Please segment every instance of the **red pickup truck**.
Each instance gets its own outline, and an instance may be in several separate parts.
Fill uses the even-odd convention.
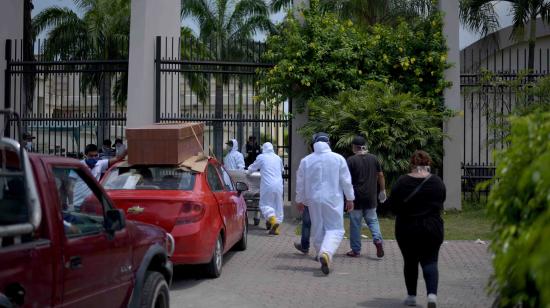
[[[0,137],[0,307],[169,307],[169,286],[172,276],[172,265],[170,258],[174,248],[173,238],[159,227],[132,221],[125,221],[124,213],[114,208],[111,200],[84,164],[75,159],[33,154],[28,154],[16,140]],[[75,182],[79,182],[80,191],[88,193],[78,205],[75,200]]]

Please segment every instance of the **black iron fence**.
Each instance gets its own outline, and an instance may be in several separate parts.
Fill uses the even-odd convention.
[[[258,97],[261,90],[257,84],[259,73],[273,65],[261,61],[266,48],[264,43],[249,41],[200,41],[191,36],[175,38],[156,37],[156,114],[157,122],[205,122],[204,143],[206,150],[220,159],[226,154],[223,147],[226,141],[233,139],[238,140],[239,148],[246,157],[246,142],[250,136],[254,136],[259,146],[266,142],[271,142],[277,154],[284,159],[286,184],[291,185],[289,176],[290,168],[291,123],[290,119],[291,101],[281,105],[270,106],[269,102],[261,101]]]
[[[550,72],[550,49],[536,49],[533,72],[527,71],[528,55],[528,49],[514,47],[501,50],[468,48],[461,52],[461,93],[464,110],[463,118],[464,130],[464,148],[462,164],[462,191],[468,194],[486,194],[488,189],[476,190],[477,184],[492,179],[495,173],[495,167],[493,158],[494,152],[507,148],[507,123],[505,119],[519,104],[525,103],[517,92]]]
[[[123,138],[126,121],[126,100],[128,63],[127,58],[115,59],[103,59],[96,57],[91,58],[90,55],[98,55],[102,52],[83,52],[74,46],[60,47],[48,45],[47,40],[37,40],[32,47],[33,57],[24,56],[24,49],[21,40],[6,40],[5,98],[4,96],[5,108],[10,108],[20,114],[24,132],[30,136],[32,151],[42,153],[74,157],[78,157],[83,151],[86,144],[92,143],[101,145],[103,140],[108,139]],[[14,123],[8,122],[4,134],[18,139]],[[121,54],[127,54],[128,42],[120,42],[118,48],[122,50]]]

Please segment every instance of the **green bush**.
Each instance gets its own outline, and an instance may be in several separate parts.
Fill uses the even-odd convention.
[[[550,75],[537,80],[533,85],[527,85],[523,84],[519,89],[520,90],[517,95],[517,103],[514,107],[513,112],[516,115],[526,115],[530,114],[550,111],[550,96],[547,94],[550,93]]]
[[[339,92],[351,89],[358,89],[368,80],[375,80],[394,84],[402,92],[409,92],[428,98],[422,102],[427,109],[442,111],[443,107],[442,92],[449,85],[444,79],[444,70],[448,68],[445,42],[442,32],[442,22],[440,13],[431,14],[427,17],[398,22],[396,27],[385,25],[374,25],[366,30],[359,28],[351,21],[340,20],[336,15],[316,9],[312,0],[312,9],[303,11],[304,20],[303,25],[290,14],[280,26],[276,34],[269,36],[267,41],[268,49],[265,55],[265,60],[276,65],[272,68],[266,71],[258,83],[263,91],[260,98],[275,104],[281,103],[290,98],[299,103],[306,103],[319,97],[335,97]]]
[[[332,96],[348,88],[358,88],[364,79],[365,67],[373,66],[365,64],[375,60],[367,55],[366,40],[362,34],[357,31],[351,22],[343,23],[333,14],[323,14],[315,10],[306,10],[304,14],[305,22],[304,27],[290,14],[279,27],[279,33],[268,37],[267,43],[268,49],[265,55],[265,60],[276,64],[273,68],[269,69],[259,82],[264,91],[261,96],[274,104],[281,103],[291,97],[302,102],[320,96]]]
[[[507,137],[511,145],[496,156],[497,166],[496,176],[498,179],[494,184],[488,199],[488,212],[494,219],[494,236],[490,247],[494,254],[494,276],[491,282],[491,291],[497,295],[499,306],[506,307],[550,307],[550,166],[550,113],[536,113],[531,115],[511,119],[511,134]]]
[[[413,94],[399,92],[393,85],[375,81],[369,81],[359,90],[349,90],[341,93],[336,99],[328,98],[320,98],[310,102],[309,121],[300,131],[308,141],[313,133],[323,131],[330,133],[335,150],[344,154],[351,154],[351,140],[357,133],[365,136],[368,142],[370,152],[378,156],[389,183],[393,182],[399,175],[409,172],[409,159],[413,152],[418,149],[426,150],[432,157],[436,166],[441,165],[442,157],[442,143],[444,136],[440,126],[441,121],[451,113],[446,112],[428,111],[423,108],[427,99]]]
[[[451,84],[444,79],[444,72],[449,66],[447,62],[447,49],[442,32],[442,22],[440,14],[433,14],[429,18],[399,23],[397,27],[378,25],[371,27],[368,37],[368,49],[372,50],[372,56],[375,60],[375,67],[370,70],[373,74],[381,77],[386,82],[395,82],[399,91],[415,93],[427,99],[423,102],[426,108],[443,110],[443,90]]]

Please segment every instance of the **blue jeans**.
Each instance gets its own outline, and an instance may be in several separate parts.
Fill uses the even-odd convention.
[[[302,214],[302,218],[301,247],[303,249],[309,249],[310,245],[311,220],[310,218],[308,206],[305,206]]]
[[[361,249],[361,231],[362,219],[364,218],[371,232],[374,243],[383,241],[381,233],[378,219],[376,211],[376,207],[372,209],[360,209],[354,210],[349,213],[350,221],[350,243],[351,249],[355,252],[360,253]]]

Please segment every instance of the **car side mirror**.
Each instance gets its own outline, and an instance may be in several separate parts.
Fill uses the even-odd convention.
[[[105,227],[108,233],[113,234],[117,231],[119,231],[125,228],[125,217],[124,212],[120,209],[111,209],[106,212]]]
[[[243,191],[247,191],[249,189],[247,184],[243,182],[236,182],[236,189],[238,193],[239,197]]]

